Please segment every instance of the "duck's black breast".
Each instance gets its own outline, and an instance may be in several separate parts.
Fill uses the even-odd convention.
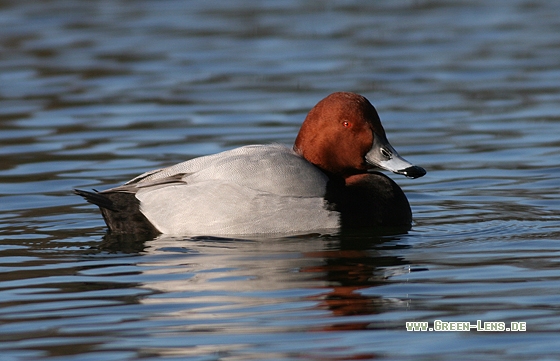
[[[381,173],[374,172],[356,175],[346,178],[345,183],[335,181],[329,183],[329,191],[326,198],[341,215],[341,228],[389,227],[405,231],[410,229],[412,221],[412,212],[408,201],[402,189],[390,178]]]

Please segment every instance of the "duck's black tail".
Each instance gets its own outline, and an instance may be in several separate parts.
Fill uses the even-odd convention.
[[[78,189],[74,189],[74,193],[83,197],[87,202],[112,211],[117,211],[113,206],[113,202],[107,197],[100,193],[94,189],[95,193],[93,192]]]
[[[98,206],[110,231],[115,233],[156,235],[160,233],[140,211],[140,203],[133,193],[113,191],[93,192],[75,189],[74,193],[83,197],[88,202]]]

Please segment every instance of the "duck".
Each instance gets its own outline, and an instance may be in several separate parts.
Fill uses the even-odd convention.
[[[230,235],[315,233],[320,230],[332,230],[387,227],[409,230],[413,221],[409,202],[401,188],[388,176],[379,171],[384,170],[411,178],[418,178],[426,175],[426,170],[403,159],[389,142],[376,109],[364,96],[349,92],[335,92],[319,101],[307,114],[292,147],[279,144],[249,145],[211,155],[202,156],[167,167],[146,172],[119,186],[101,191],[73,190],[88,202],[98,206],[110,233],[121,234],[226,236]]]

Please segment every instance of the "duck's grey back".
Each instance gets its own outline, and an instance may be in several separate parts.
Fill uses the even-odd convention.
[[[135,185],[140,188],[146,188],[153,184],[159,184],[168,179],[176,179],[180,176],[181,181],[191,184],[211,180],[219,180],[231,182],[252,189],[284,196],[309,197],[321,197],[325,195],[328,177],[321,171],[292,150],[282,145],[250,145],[212,155],[200,157],[165,168],[143,174],[126,183],[126,185]]]

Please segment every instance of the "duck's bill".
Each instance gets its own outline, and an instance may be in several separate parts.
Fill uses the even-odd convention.
[[[367,163],[373,166],[381,168],[411,178],[418,178],[424,176],[426,172],[423,168],[414,165],[402,158],[390,144],[385,137],[374,134],[374,141],[372,147],[365,157]]]

